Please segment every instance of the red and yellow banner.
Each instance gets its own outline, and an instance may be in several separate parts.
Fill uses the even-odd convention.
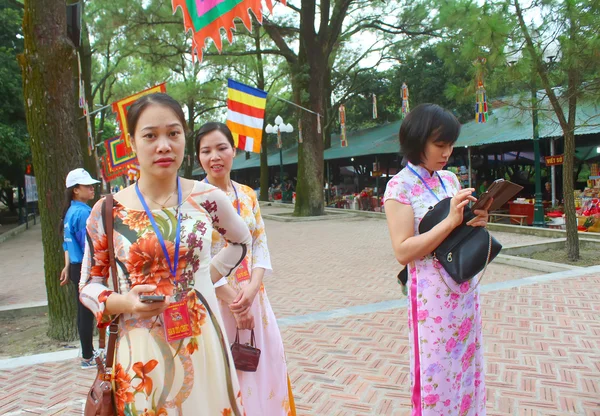
[[[233,41],[233,33],[236,29],[235,20],[240,19],[248,30],[252,33],[252,24],[250,12],[255,16],[258,22],[262,25],[263,7],[260,0],[172,0],[172,6],[174,14],[181,7],[186,32],[192,31],[192,57],[197,57],[202,61],[202,51],[207,44],[207,39],[211,38],[220,53],[222,49],[221,29],[225,31],[230,45]],[[266,0],[266,6],[269,12],[273,12],[273,4],[271,0]],[[286,4],[285,0],[280,0],[281,4]]]
[[[117,115],[117,118],[124,142],[127,147],[131,149],[131,146],[127,123],[127,115],[129,108],[136,100],[145,95],[156,93],[166,93],[166,83],[163,83],[137,93],[121,100],[117,101],[112,104],[113,110]]]

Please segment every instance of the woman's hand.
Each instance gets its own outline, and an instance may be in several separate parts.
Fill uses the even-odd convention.
[[[60,279],[60,286],[63,286],[67,284],[69,280],[69,266],[67,265],[61,270]]]
[[[146,293],[151,293],[155,291],[157,287],[154,285],[136,285],[129,292],[125,294],[125,298],[128,305],[128,312],[142,319],[150,318],[160,314],[170,305],[170,297],[166,296],[164,301],[160,302],[141,302],[139,296]]]
[[[252,305],[257,294],[259,288],[251,281],[241,289],[238,293],[236,297],[230,306],[230,310],[234,313],[243,313],[249,310]]]
[[[476,210],[473,211],[476,217],[467,222],[467,226],[480,227],[486,227],[488,222],[488,210],[493,202],[493,198],[491,198],[482,209]]]
[[[457,194],[452,197],[450,204],[450,210],[447,219],[453,229],[459,226],[463,221],[464,208],[471,201],[475,202],[477,199],[471,195],[475,190],[472,188],[467,188],[460,190]]]
[[[247,311],[239,314],[233,313],[234,317],[236,321],[237,328],[240,329],[254,329],[255,324],[254,320],[254,316],[249,309]]]

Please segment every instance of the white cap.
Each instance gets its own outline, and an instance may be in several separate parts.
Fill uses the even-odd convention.
[[[69,188],[78,185],[91,185],[95,184],[100,183],[100,181],[93,179],[89,173],[83,168],[79,168],[69,172],[66,178],[66,187]]]

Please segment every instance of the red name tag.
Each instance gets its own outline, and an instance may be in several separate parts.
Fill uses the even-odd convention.
[[[236,278],[238,282],[243,282],[241,281],[249,280],[251,277],[249,270],[247,258],[244,258],[244,259],[241,263],[236,270]]]
[[[169,343],[183,339],[192,336],[192,331],[189,314],[186,301],[180,301],[169,305],[167,309],[163,313],[163,319],[165,330],[166,341]]]

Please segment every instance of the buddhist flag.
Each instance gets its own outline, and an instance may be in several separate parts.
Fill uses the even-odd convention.
[[[131,147],[127,124],[127,115],[129,107],[139,98],[145,95],[155,93],[166,93],[166,84],[162,83],[121,100],[117,101],[112,104],[113,112],[117,113],[117,119],[121,130],[124,143],[129,149]]]
[[[260,153],[261,145],[267,94],[266,92],[229,79],[228,82],[228,98],[227,102],[228,106],[227,125],[232,133],[236,147],[249,152]]]

